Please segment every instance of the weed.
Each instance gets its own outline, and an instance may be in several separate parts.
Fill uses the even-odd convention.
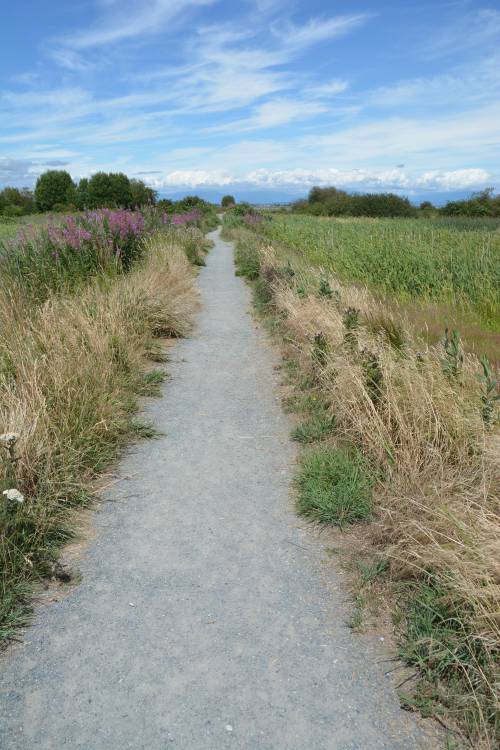
[[[333,296],[333,292],[326,276],[322,275],[320,278],[318,293],[320,297],[325,297],[331,299]]]
[[[297,425],[292,432],[292,439],[300,443],[311,443],[320,440],[333,432],[335,428],[335,418],[326,414],[322,416],[315,415]]]
[[[139,418],[135,418],[131,420],[130,427],[131,433],[137,437],[143,439],[152,439],[157,437],[161,434],[152,423]]]
[[[482,419],[488,427],[495,421],[495,403],[500,400],[500,393],[498,393],[498,380],[493,374],[487,357],[483,356],[480,361],[483,372],[479,378],[483,386],[483,393],[481,394],[482,410]]]
[[[323,332],[319,332],[314,335],[314,341],[312,349],[312,361],[321,367],[324,367],[326,363],[329,349],[329,345],[326,337]]]
[[[343,312],[342,321],[345,329],[344,338],[344,342],[347,347],[353,350],[357,344],[356,332],[359,326],[359,321],[360,311],[354,307],[349,307]]]
[[[365,376],[367,393],[374,404],[378,403],[381,397],[383,381],[383,375],[379,358],[374,352],[364,349],[361,353],[362,366]]]
[[[302,457],[297,478],[298,496],[298,509],[300,513],[322,523],[337,525],[341,528],[354,522],[368,519],[372,512],[371,492],[373,481],[365,461],[357,451],[331,448],[321,448],[307,453]]]
[[[454,378],[458,378],[463,367],[464,357],[459,334],[457,330],[452,330],[451,335],[447,327],[442,342],[444,353],[442,360],[443,370],[447,376]]]
[[[425,715],[434,715],[440,712],[440,703],[448,707],[474,733],[481,724],[485,722],[493,726],[500,718],[495,712],[491,691],[495,691],[494,663],[482,639],[472,637],[464,625],[464,612],[457,608],[444,587],[438,581],[431,579],[426,583],[415,584],[410,590],[406,589],[405,622],[399,655],[409,665],[415,667],[420,678],[412,695],[405,694],[404,700],[420,710]]]
[[[157,369],[146,372],[143,376],[142,382],[138,387],[138,393],[143,396],[156,397],[161,395],[161,384],[164,383],[167,378],[167,373],[163,370]]]

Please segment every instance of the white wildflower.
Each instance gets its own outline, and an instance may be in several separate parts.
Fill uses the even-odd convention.
[[[0,435],[0,444],[1,444],[8,449],[14,446],[20,436],[16,433],[11,432],[9,433],[5,433]]]
[[[8,501],[19,503],[24,503],[24,498],[23,494],[16,489],[10,489],[8,490],[4,490],[2,493]]]

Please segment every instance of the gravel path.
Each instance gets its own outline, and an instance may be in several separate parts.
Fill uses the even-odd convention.
[[[339,584],[325,568],[326,552],[320,539],[294,515],[288,491],[296,453],[289,439],[290,425],[279,404],[275,356],[249,315],[249,290],[234,274],[231,248],[214,233],[215,247],[199,277],[203,306],[196,335],[173,348],[172,380],[166,384],[164,397],[149,404],[149,413],[165,436],[136,446],[123,457],[118,472],[128,479],[112,487],[94,519],[94,533],[80,561],[84,581],[59,602],[39,608],[33,626],[26,631],[25,642],[9,649],[0,666],[0,747],[4,750],[56,750],[82,748],[90,750],[163,750],[171,746],[186,750],[258,749],[267,750],[407,750],[429,747],[411,715],[401,711],[382,659],[387,655],[379,638],[354,635],[344,624],[350,613]]]

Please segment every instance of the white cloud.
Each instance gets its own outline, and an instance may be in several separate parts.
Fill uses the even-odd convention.
[[[448,72],[432,76],[403,80],[391,85],[377,88],[370,92],[367,97],[367,103],[380,107],[393,109],[408,106],[448,107],[455,106],[459,102],[461,106],[474,105],[482,101],[490,101],[496,95],[500,94],[500,56],[499,54],[484,59],[473,66],[463,65],[454,68]]]
[[[362,170],[352,169],[342,170],[334,168],[312,169],[297,168],[289,170],[278,170],[258,169],[239,175],[228,171],[212,170],[179,170],[155,177],[153,181],[156,187],[186,187],[193,188],[211,186],[245,185],[254,187],[269,188],[303,187],[304,191],[312,185],[346,187],[362,190],[376,189],[409,190],[446,190],[450,191],[482,187],[490,182],[492,176],[486,171],[480,168],[446,171],[433,170],[422,173],[406,173],[400,169],[382,170]]]
[[[314,18],[303,24],[297,26],[290,24],[283,28],[276,25],[273,30],[277,37],[289,47],[300,48],[309,46],[330,39],[342,36],[352,31],[366,22],[372,15],[364,13],[362,14],[343,15],[330,18]]]
[[[326,83],[312,87],[307,90],[307,94],[311,97],[325,99],[330,98],[346,91],[349,87],[349,82],[343,79],[334,79]]]
[[[246,118],[224,124],[210,129],[214,132],[229,132],[234,133],[265,129],[284,125],[299,120],[308,119],[328,110],[326,106],[309,102],[297,101],[286,99],[277,99],[265,102],[257,106]]]
[[[141,2],[113,2],[104,4],[109,10],[102,22],[94,27],[77,33],[61,41],[63,45],[72,49],[84,49],[109,44],[155,32],[176,21],[182,13],[194,7],[214,4],[217,0],[161,0],[141,0]]]

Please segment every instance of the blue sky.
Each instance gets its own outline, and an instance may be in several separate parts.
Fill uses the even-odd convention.
[[[276,196],[304,194],[312,184],[331,184],[357,190],[394,190],[413,196],[473,191],[486,185],[500,186],[500,5],[496,2],[428,2],[424,0],[345,0],[339,3],[314,0],[76,0],[25,0],[3,4],[0,56],[0,184],[32,185],[38,174],[50,167],[67,168],[76,179],[101,169],[119,171],[142,178],[163,192],[235,191],[241,197],[265,192]]]

